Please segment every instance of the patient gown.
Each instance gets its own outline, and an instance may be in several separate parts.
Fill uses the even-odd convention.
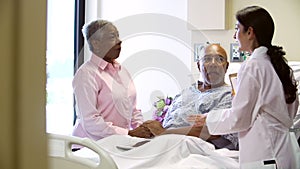
[[[224,85],[220,87],[210,89],[203,92],[198,90],[198,84],[203,82],[199,82],[194,84],[188,88],[184,89],[180,94],[176,95],[171,105],[170,106],[163,122],[163,128],[175,128],[189,126],[193,125],[187,121],[187,116],[194,114],[201,114],[208,113],[214,109],[223,109],[231,107],[231,86],[227,85]],[[218,148],[222,148],[231,143],[230,147],[226,148],[237,150],[238,148],[238,138],[236,133],[234,134],[226,134],[221,136],[222,138],[218,140]],[[213,144],[217,145],[217,142]]]

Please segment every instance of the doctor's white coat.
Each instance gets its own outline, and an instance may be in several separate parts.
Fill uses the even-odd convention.
[[[298,98],[291,104],[286,104],[283,88],[281,82],[274,69],[270,61],[269,57],[266,53],[267,47],[260,47],[255,49],[250,58],[242,64],[238,74],[236,94],[233,99],[232,108],[221,111],[215,110],[207,114],[206,123],[211,134],[225,134],[239,132],[240,160],[241,168],[256,168],[268,167],[267,163],[271,163],[275,160],[278,168],[287,169],[296,168],[296,162],[300,160],[292,153],[294,152],[289,131],[298,108],[299,103]]]

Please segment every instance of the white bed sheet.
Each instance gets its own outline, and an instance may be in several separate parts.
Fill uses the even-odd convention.
[[[232,169],[239,168],[238,157],[238,151],[230,151],[226,149],[215,150],[214,145],[195,137],[180,135],[171,135],[163,135],[150,140],[150,142],[138,147],[133,148],[129,150],[124,150],[116,147],[118,146],[123,147],[129,147],[140,141],[146,140],[146,139],[120,135],[114,135],[97,141],[97,144],[111,155],[119,169],[162,169],[160,168],[169,169],[205,169]],[[74,153],[76,155],[87,158],[96,159],[94,153],[89,149],[84,148]]]

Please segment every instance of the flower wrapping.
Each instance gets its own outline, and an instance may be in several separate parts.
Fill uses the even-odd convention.
[[[155,102],[154,103],[155,111],[153,113],[153,119],[159,121],[162,125],[162,123],[167,112],[169,107],[171,104],[173,100],[173,98],[168,96],[164,99],[162,98],[158,98],[159,100]]]

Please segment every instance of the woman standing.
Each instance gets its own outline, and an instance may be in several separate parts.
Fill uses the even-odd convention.
[[[206,121],[210,134],[225,134],[239,132],[240,158],[240,162],[241,168],[267,168],[271,167],[283,169],[288,169],[297,168],[296,164],[300,159],[296,159],[293,151],[289,129],[293,123],[293,119],[297,111],[299,103],[297,93],[297,83],[294,79],[292,69],[288,66],[284,57],[285,53],[281,47],[271,45],[274,32],[274,23],[272,18],[266,10],[257,6],[251,6],[238,11],[236,15],[237,22],[234,37],[238,42],[241,51],[248,51],[251,55],[249,59],[243,63],[238,73],[236,94],[233,99],[232,108],[221,111],[212,111],[206,116]]]

